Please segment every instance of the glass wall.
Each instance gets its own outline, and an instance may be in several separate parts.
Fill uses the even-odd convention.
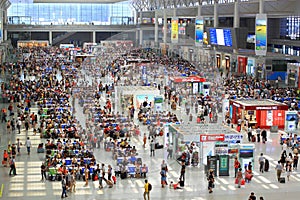
[[[85,24],[92,23],[96,25],[122,24],[129,24],[133,23],[132,16],[133,18],[133,12],[128,1],[121,2],[117,3],[106,4],[76,3],[33,3],[33,0],[10,0],[11,4],[8,10],[8,24],[42,24],[46,25],[67,24]],[[131,19],[129,20],[113,20],[115,19]]]

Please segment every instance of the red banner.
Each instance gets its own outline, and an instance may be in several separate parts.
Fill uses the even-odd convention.
[[[225,139],[225,134],[200,134],[200,142],[209,142],[224,141]]]

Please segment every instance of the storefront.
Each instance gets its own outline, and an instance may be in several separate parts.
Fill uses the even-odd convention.
[[[229,100],[229,113],[232,124],[237,124],[239,119],[242,119],[243,122],[246,121],[246,124],[242,123],[243,127],[247,127],[248,124],[254,128],[260,127],[262,129],[268,129],[272,126],[278,126],[279,129],[284,129],[285,125],[285,113],[288,109],[287,105],[282,103],[270,100],[243,99],[239,100]]]
[[[18,48],[23,47],[30,47],[28,48],[37,47],[45,47],[49,46],[49,42],[48,41],[38,40],[28,40],[24,41],[20,40],[17,42],[17,46]]]
[[[216,58],[215,56],[216,62],[217,69],[218,68],[222,68],[227,70],[227,72],[230,68],[231,64],[231,55],[229,54],[225,54],[220,52],[216,52]]]
[[[255,75],[255,58],[253,57],[249,57],[248,56],[247,63],[246,73],[250,75]]]
[[[246,67],[248,63],[247,62],[248,58],[245,56],[238,56],[238,61],[237,65],[238,63],[238,68],[237,72],[242,74],[246,74]]]

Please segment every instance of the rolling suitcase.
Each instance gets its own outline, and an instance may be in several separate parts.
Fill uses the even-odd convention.
[[[267,172],[269,171],[269,160],[267,159],[265,159],[264,171]]]
[[[279,180],[280,183],[285,183],[285,177],[281,177]]]

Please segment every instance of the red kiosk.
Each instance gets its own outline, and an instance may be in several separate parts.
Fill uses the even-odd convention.
[[[204,86],[203,88],[203,85],[205,81],[206,83],[206,79],[199,76],[190,76],[186,77],[182,76],[177,76],[179,77],[170,77],[171,85],[172,88],[175,88],[176,86],[176,84],[186,84],[184,85],[186,88],[190,88],[192,89],[191,92],[192,94],[203,93]]]
[[[242,119],[243,123],[245,121],[251,126],[255,128],[259,127],[264,129],[268,129],[272,126],[278,126],[279,129],[284,129],[285,123],[285,113],[288,109],[288,105],[278,102],[271,100],[264,99],[260,100],[256,99],[240,99],[236,100],[229,100],[229,115],[232,123],[237,124],[239,119]]]

